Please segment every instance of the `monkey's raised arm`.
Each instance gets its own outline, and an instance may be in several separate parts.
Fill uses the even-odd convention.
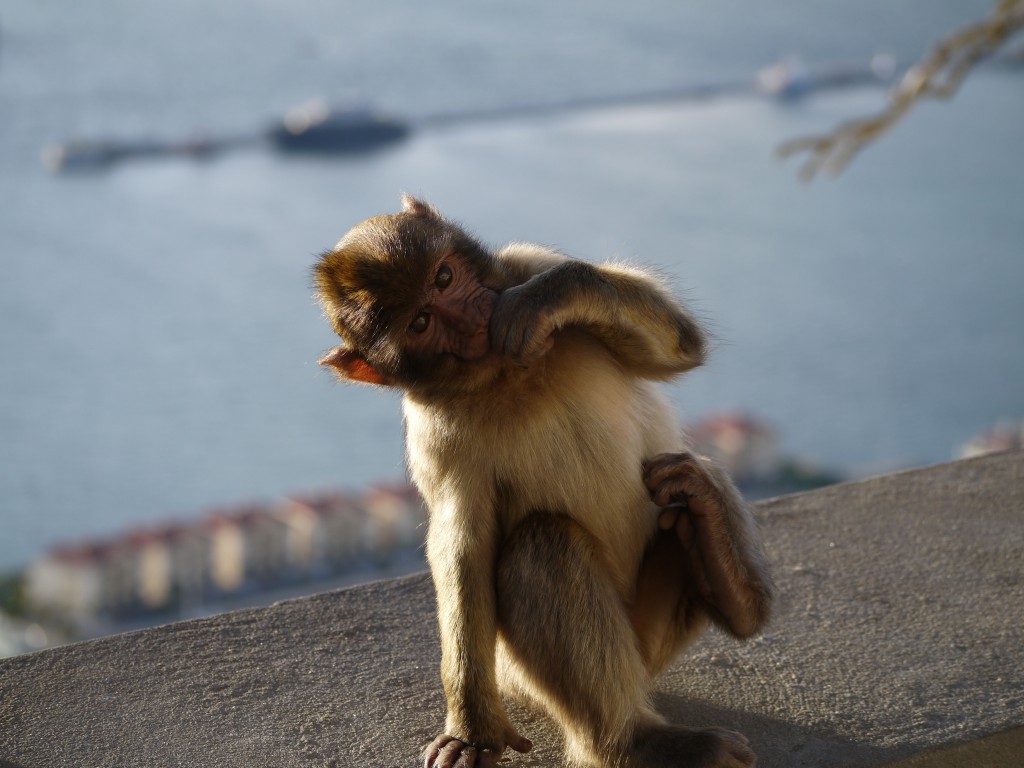
[[[701,365],[705,354],[706,337],[695,319],[653,278],[639,269],[617,265],[596,265],[566,257],[538,246],[510,245],[498,254],[515,285],[502,292],[491,319],[490,330],[493,348],[500,353],[525,361],[543,355],[555,343],[552,334],[563,328],[579,328],[602,341],[624,368],[641,377],[663,379]]]

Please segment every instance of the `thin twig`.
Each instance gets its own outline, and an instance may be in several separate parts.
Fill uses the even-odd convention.
[[[978,62],[990,56],[1017,32],[1024,28],[1024,0],[1000,0],[990,16],[982,21],[962,28],[940,43],[917,64],[909,69],[890,94],[888,107],[878,115],[844,122],[828,134],[798,138],[787,141],[778,147],[777,154],[784,158],[807,151],[810,155],[799,172],[802,179],[811,180],[821,171],[833,177],[841,172],[856,154],[899,121],[922,98],[948,99],[956,92],[966,76]]]

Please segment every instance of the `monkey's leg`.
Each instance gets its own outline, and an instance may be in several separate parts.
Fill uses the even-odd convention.
[[[711,619],[739,638],[748,637],[761,629],[768,617],[773,589],[757,528],[749,509],[727,476],[707,461],[688,453],[659,455],[644,463],[644,480],[655,503],[664,506],[672,504],[680,506],[664,510],[661,519],[662,527],[674,528],[682,550],[679,562],[683,573],[678,575],[690,585],[686,607],[692,614],[696,603],[705,607]]]
[[[707,627],[710,617],[696,587],[691,565],[692,557],[674,530],[659,530],[647,548],[639,572],[629,613],[648,673],[653,677],[670,664],[685,646],[693,640]]]
[[[624,603],[614,586],[592,537],[569,517],[536,512],[517,526],[501,549],[498,566],[498,607],[499,631],[512,668],[518,672],[516,683],[542,704],[564,728],[570,760],[576,765],[628,768],[747,768],[755,760],[742,736],[718,729],[696,730],[668,724],[651,708],[649,697],[650,680]]]

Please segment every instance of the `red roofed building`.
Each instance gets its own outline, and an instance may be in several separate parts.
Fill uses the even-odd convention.
[[[373,532],[372,539],[372,546],[379,558],[388,559],[394,550],[420,546],[424,541],[426,517],[424,505],[419,495],[410,484],[382,485],[371,487],[363,496],[362,503],[369,516]]]
[[[217,509],[197,521],[134,529],[104,542],[54,548],[30,566],[26,574],[26,595],[29,605],[40,615],[65,617],[87,632],[95,621],[127,618],[174,609],[192,611],[226,597],[272,589],[378,565],[390,565],[399,552],[420,553],[423,539],[424,509],[418,494],[408,485],[375,486],[357,498],[334,492],[294,497],[270,504],[253,504]]]
[[[33,563],[26,572],[25,588],[27,602],[33,606],[45,606],[47,612],[69,617],[73,621],[84,621],[108,609],[108,547],[101,544],[86,543],[81,545],[56,547]]]
[[[351,566],[366,546],[365,515],[346,495],[334,491],[315,495],[293,496],[276,507],[276,513],[287,527],[286,551],[290,568],[298,575],[325,576]]]
[[[776,433],[772,428],[748,415],[740,412],[722,412],[710,416],[692,426],[687,433],[696,452],[712,458],[735,479],[739,481],[771,479],[777,474],[780,464]]]
[[[1016,449],[1024,448],[1024,422],[1016,423],[1009,421],[999,423],[992,429],[975,436],[961,446],[957,453],[957,458],[968,458],[981,455]]]

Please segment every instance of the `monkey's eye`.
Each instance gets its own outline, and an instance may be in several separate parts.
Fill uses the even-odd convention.
[[[451,268],[446,264],[442,264],[437,273],[435,279],[435,286],[442,291],[450,285],[453,278],[453,274]]]
[[[429,327],[430,321],[430,315],[425,312],[420,312],[414,319],[408,328],[412,333],[421,334]]]

